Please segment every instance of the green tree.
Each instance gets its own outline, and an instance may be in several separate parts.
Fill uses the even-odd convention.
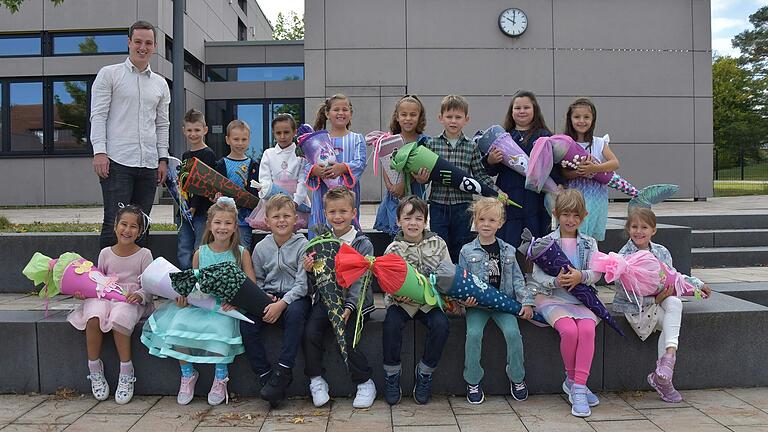
[[[754,28],[745,30],[734,37],[732,41],[732,45],[740,50],[741,54],[739,58],[740,63],[746,66],[752,71],[760,76],[765,77],[768,70],[768,6],[763,6],[754,13],[749,16],[749,20]]]
[[[276,40],[302,40],[304,37],[304,23],[303,16],[299,16],[295,12],[291,11],[285,16],[282,12],[278,13],[273,32],[273,38]]]
[[[718,160],[717,168],[722,169],[736,166],[742,162],[759,162],[763,157],[759,146],[768,141],[768,121],[762,112],[764,96],[766,88],[764,79],[757,78],[737,59],[729,57],[718,57],[712,65],[713,83],[713,125],[714,139]]]
[[[20,8],[24,0],[0,0],[0,6],[7,8],[12,13],[17,13]],[[54,5],[57,6],[63,3],[64,0],[51,0]]]

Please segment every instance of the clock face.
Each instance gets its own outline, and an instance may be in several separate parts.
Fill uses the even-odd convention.
[[[511,8],[503,11],[499,17],[499,26],[502,32],[510,36],[519,36],[527,29],[528,23],[527,15],[521,9],[515,8]]]

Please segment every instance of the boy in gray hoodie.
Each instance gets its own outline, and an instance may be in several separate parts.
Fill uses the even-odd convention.
[[[263,386],[260,392],[261,397],[275,406],[285,398],[285,390],[292,380],[292,370],[301,342],[307,317],[311,306],[311,301],[307,294],[307,277],[302,265],[307,238],[294,232],[297,219],[295,206],[291,198],[285,195],[279,194],[270,198],[266,205],[266,222],[272,232],[255,246],[252,258],[257,285],[272,297],[274,302],[266,307],[263,316],[246,315],[254,321],[254,325],[240,320],[241,335],[248,359],[254,372],[258,375]],[[284,328],[282,347],[278,361],[273,367],[267,359],[262,332],[265,326],[276,324]]]

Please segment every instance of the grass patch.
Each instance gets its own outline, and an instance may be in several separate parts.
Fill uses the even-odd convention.
[[[0,216],[0,232],[20,233],[33,232],[88,232],[99,233],[101,230],[101,224],[87,223],[48,223],[36,222],[29,224],[16,224],[10,223],[6,217]],[[154,231],[177,231],[176,224],[153,224],[151,228]]]
[[[758,163],[744,166],[744,180],[760,180],[764,181],[768,180],[768,161]],[[717,180],[741,180],[741,169],[739,166],[730,168],[718,170],[715,174]]]
[[[768,195],[768,181],[758,182],[760,181],[732,181],[716,180],[714,183],[714,196],[717,197],[743,196],[752,195]]]
[[[4,205],[0,206],[0,210],[7,209],[26,209],[55,208],[63,208],[67,209],[72,208],[102,208],[103,206],[99,204],[84,205],[82,204],[71,204],[69,205]]]

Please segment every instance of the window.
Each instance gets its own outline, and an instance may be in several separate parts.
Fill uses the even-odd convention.
[[[104,54],[127,53],[127,32],[122,32],[70,34],[71,33],[52,33],[52,50],[53,55]]]
[[[204,67],[202,62],[185,49],[184,54],[184,70],[192,75],[200,81],[204,81]],[[166,36],[165,45],[165,57],[169,62],[173,63],[173,40]]]
[[[304,80],[304,65],[259,65],[257,66],[209,66],[206,68],[208,82],[243,81],[272,81],[295,80]]]
[[[238,0],[238,2],[239,6],[245,15],[247,16],[247,0]]]
[[[239,19],[238,20],[238,39],[239,41],[243,41],[248,40],[247,33],[247,28],[243,22]]]
[[[50,77],[34,80],[14,79],[0,80],[0,125],[7,126],[0,128],[0,155],[6,156],[17,154],[49,155],[54,154],[90,154],[92,150],[89,139],[90,90],[94,77]]]
[[[0,36],[0,57],[34,56],[42,56],[42,42],[40,34],[32,34],[30,35],[18,35]]]

